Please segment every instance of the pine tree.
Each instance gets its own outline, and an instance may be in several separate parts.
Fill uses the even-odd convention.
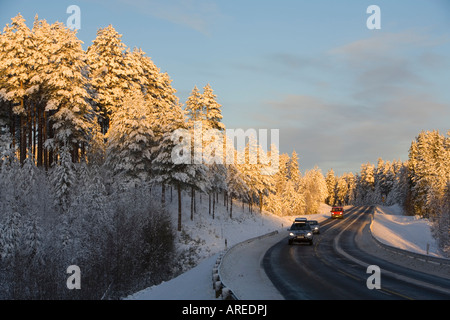
[[[326,175],[326,182],[328,194],[328,196],[326,199],[326,203],[331,206],[335,205],[336,199],[335,193],[336,189],[336,177],[334,172],[332,168],[330,169],[329,169]]]
[[[242,159],[245,161],[239,160],[237,167],[241,172],[243,174],[244,180],[250,191],[249,195],[250,201],[250,205],[252,206],[254,201],[258,201],[260,208],[260,212],[262,212],[263,201],[263,197],[269,195],[270,192],[273,192],[273,177],[267,169],[268,165],[264,163],[267,158],[267,154],[257,142],[256,138],[252,135],[251,135],[242,155],[237,157]]]
[[[446,184],[450,178],[450,170],[447,162],[448,156],[448,151],[446,148],[446,141],[444,136],[440,135],[438,131],[426,132],[422,131],[411,145],[409,153],[409,169],[411,173],[412,193],[414,208],[415,213],[426,217],[436,214],[442,200]]]
[[[292,182],[295,189],[298,189],[300,185],[301,181],[301,177],[300,172],[298,161],[298,156],[294,149],[292,153],[287,169],[287,178]]]
[[[24,162],[27,152],[27,132],[26,121],[31,109],[32,96],[39,87],[37,85],[36,60],[37,51],[34,43],[35,39],[33,34],[30,29],[26,26],[24,18],[19,14],[12,19],[11,25],[6,25],[0,38],[0,87],[2,91],[2,98],[13,103],[5,104],[11,108],[9,111],[11,120],[15,121],[17,116],[19,119],[19,137],[18,141],[20,162]],[[15,126],[11,126],[11,132],[14,139],[16,135]],[[12,144],[15,145],[15,139]]]
[[[148,106],[153,101],[146,101],[140,91],[136,91],[124,97],[123,101],[120,106],[112,113],[106,153],[106,164],[111,168],[113,175],[120,175],[120,179],[125,183],[137,184],[149,180],[151,171],[151,164],[152,160],[151,149],[154,144],[154,135],[151,127],[154,120]]]
[[[369,162],[365,164],[361,165],[361,169],[359,182],[357,192],[358,199],[358,203],[363,204],[373,204],[374,202],[375,178],[374,179],[375,166]]]
[[[213,92],[211,87],[208,83],[203,89],[203,93],[201,97],[201,104],[203,105],[203,109],[206,128],[210,129],[225,130],[225,125],[221,121],[223,117],[221,111],[221,105],[217,101],[217,96]]]
[[[0,244],[0,257],[5,260],[13,263],[13,258],[19,254],[20,242],[21,220],[21,215],[16,211],[18,210],[14,210],[6,215],[6,220],[4,224],[1,229]]]
[[[205,121],[205,120],[203,107],[202,96],[200,92],[197,87],[198,86],[194,86],[190,96],[188,98],[186,102],[186,106],[185,110],[189,120],[188,119],[189,127],[193,128],[195,122],[200,121],[202,122],[202,127]]]
[[[335,198],[335,203],[342,206],[345,205],[346,198],[348,193],[348,186],[347,182],[344,177],[341,176],[336,179],[335,191],[334,189],[336,200]]]
[[[127,52],[126,57],[127,63],[131,72],[130,78],[133,83],[138,85],[145,98],[153,101],[150,111],[155,119],[152,129],[155,135],[159,137],[166,131],[177,127],[177,123],[184,120],[184,115],[175,90],[171,85],[172,81],[167,73],[161,73],[160,70],[146,54],[140,49],[135,48],[131,53]]]
[[[60,156],[59,160],[52,170],[51,175],[51,179],[53,187],[55,198],[55,203],[60,209],[63,215],[67,213],[71,203],[72,187],[76,181],[74,164],[72,162],[70,150],[67,145],[63,145],[60,151]]]
[[[303,187],[305,191],[306,214],[313,214],[317,213],[321,202],[322,204],[328,195],[327,187],[325,179],[322,174],[318,167],[314,167],[313,169],[306,171],[303,180]]]
[[[235,164],[227,164],[226,177],[226,187],[227,193],[230,199],[230,218],[232,218],[233,198],[241,199],[241,201],[247,201],[248,199],[247,197],[249,190],[248,186],[246,184],[241,172],[237,168]]]
[[[183,189],[193,190],[191,188],[198,188],[206,193],[207,186],[203,177],[205,177],[207,170],[204,164],[193,164],[193,151],[191,147],[191,135],[185,123],[178,123],[179,127],[173,131],[167,131],[163,136],[160,143],[156,144],[151,150],[155,155],[152,162],[153,181],[157,183],[173,185],[177,189],[178,197],[178,217],[177,230],[181,232],[182,226],[182,213],[181,194]]]
[[[87,142],[88,137],[92,128],[93,115],[93,111],[88,101],[90,98],[86,89],[88,82],[85,74],[87,70],[86,57],[81,45],[82,42],[76,37],[76,31],[72,31],[64,26],[62,23],[56,23],[51,26],[49,37],[50,36],[52,40],[52,51],[48,54],[49,66],[41,72],[46,75],[46,83],[48,92],[47,97],[48,101],[46,111],[55,110],[49,119],[53,122],[54,142],[55,146],[61,146],[65,142],[69,143],[72,150],[72,158],[74,162],[78,162],[80,157],[79,151],[84,150],[84,146]]]
[[[121,36],[110,24],[109,26],[98,30],[96,38],[91,46],[87,50],[87,58],[90,69],[89,78],[90,76],[90,83],[94,91],[94,101],[96,106],[102,133],[106,134],[109,128],[110,115],[121,105],[126,92],[132,88],[130,75],[132,72],[129,67],[126,57],[126,47],[121,40]]]
[[[289,179],[288,168],[290,162],[290,158],[288,154],[284,153],[279,156],[278,170],[273,176],[274,192],[269,194],[266,200],[265,208],[270,212],[277,215],[288,215],[293,214],[292,212],[298,210],[295,208],[291,205],[292,199],[293,201],[292,195],[295,195],[296,199],[301,193],[295,191],[291,182],[288,186]]]

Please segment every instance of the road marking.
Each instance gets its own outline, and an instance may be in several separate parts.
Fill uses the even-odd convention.
[[[345,275],[353,279],[359,281],[357,282],[362,281],[362,279],[349,273],[345,272],[340,269],[336,270],[340,273]]]
[[[379,291],[385,293],[385,294],[394,295],[401,297],[407,300],[414,300],[414,299],[410,297],[399,293],[385,288],[381,288],[380,290],[379,288]]]
[[[441,287],[405,276],[392,272],[383,269],[383,274],[387,275],[398,280],[415,285],[426,288],[441,292],[441,293],[450,294],[450,290],[446,288]],[[350,260],[366,268],[369,264],[362,261],[352,256],[343,250],[339,244],[339,241],[342,234],[354,223],[362,217],[360,216],[345,227],[334,239],[333,246],[338,253]],[[389,292],[404,298],[413,299],[404,295],[390,290]]]

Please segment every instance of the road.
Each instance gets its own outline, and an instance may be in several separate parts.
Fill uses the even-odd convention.
[[[288,245],[287,238],[277,243],[267,251],[261,263],[268,277],[284,298],[289,300],[306,299],[334,300],[405,299],[435,300],[442,299],[450,300],[450,280],[410,269],[390,262],[360,249],[356,242],[361,240],[362,231],[368,224],[373,213],[373,207],[354,207],[345,212],[345,219],[333,220],[329,219],[321,223],[321,233],[315,236],[314,245],[302,244]],[[380,271],[380,289],[369,289],[367,285],[368,279],[374,273],[366,268],[373,265],[378,266]],[[369,284],[376,283],[371,278]]]

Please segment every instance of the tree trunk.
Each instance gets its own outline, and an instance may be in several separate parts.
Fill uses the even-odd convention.
[[[12,145],[14,150],[15,150],[16,142],[16,116],[13,112],[12,110],[12,106],[10,104],[10,110],[9,108],[10,114],[10,121],[11,123],[10,127],[10,131],[12,139]]]
[[[180,231],[181,231],[181,214],[182,210],[181,191],[181,185],[182,184],[178,183],[178,216],[178,226],[177,230]]]
[[[44,148],[44,143],[47,139],[48,130],[47,125],[47,113],[44,109],[43,111],[43,129],[42,127],[43,133],[43,138],[42,136],[43,142],[42,146],[43,150],[43,158],[45,170],[48,171],[49,165],[49,156],[47,148]]]
[[[165,206],[165,185],[166,184],[162,183],[161,188],[161,203],[164,208]]]
[[[192,222],[193,221],[194,207],[194,187],[191,187],[191,214],[190,218]]]
[[[31,156],[32,152],[32,141],[33,143],[32,134],[32,123],[31,106],[29,110],[28,111],[27,118],[28,140],[28,150],[27,154],[29,153]]]
[[[214,220],[215,216],[215,202],[216,198],[215,194],[213,194],[213,198],[212,211],[212,217]]]
[[[228,197],[229,199],[228,191],[227,191],[225,192],[224,193],[224,205],[226,205],[226,209],[228,212],[229,208],[228,202],[229,204]],[[226,198],[226,202],[225,200]]]
[[[50,139],[54,138],[53,126],[53,122],[51,119],[51,115],[48,115],[47,134],[47,138]],[[48,166],[50,169],[53,165],[54,160],[55,162],[55,156],[54,147],[51,147],[48,151]]]
[[[20,163],[23,164],[26,157],[26,136],[25,115],[21,113],[20,118],[20,155],[19,160],[20,158]],[[23,100],[22,103],[23,105]]]
[[[211,193],[209,193],[209,215],[211,215]]]
[[[262,199],[263,201],[263,195],[264,194],[260,193],[260,213],[262,213],[262,208],[263,204]]]
[[[232,219],[233,202],[233,198],[231,194],[230,196],[230,219]]]
[[[38,134],[37,137],[38,138],[37,145],[37,166],[40,167],[43,165],[43,115],[42,115],[40,106],[38,106],[37,109]]]

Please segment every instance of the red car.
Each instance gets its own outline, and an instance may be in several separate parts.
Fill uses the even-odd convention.
[[[344,212],[343,207],[332,207],[331,212],[331,218],[343,218],[343,216]]]

